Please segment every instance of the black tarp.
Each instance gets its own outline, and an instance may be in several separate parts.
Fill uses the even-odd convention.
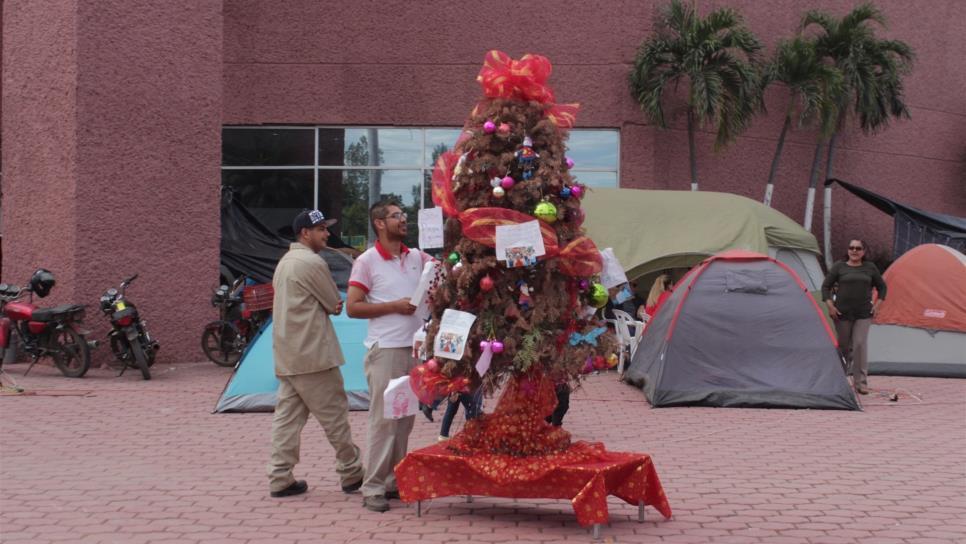
[[[966,253],[966,218],[925,211],[902,204],[868,190],[835,178],[826,180],[826,186],[836,183],[878,209],[894,217],[894,237],[892,258],[896,259],[910,249],[924,243],[934,243],[948,246]]]
[[[234,277],[245,275],[260,283],[270,283],[278,261],[289,248],[290,242],[274,233],[234,197],[234,192],[227,188],[222,191],[221,212],[221,246],[220,257],[222,266]],[[326,249],[320,255],[325,259],[339,289],[346,291],[353,260],[344,254],[333,249]],[[345,246],[337,237],[331,236],[329,240],[330,247]]]

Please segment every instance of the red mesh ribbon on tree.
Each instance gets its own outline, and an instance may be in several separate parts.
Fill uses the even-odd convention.
[[[492,248],[496,246],[496,226],[515,225],[536,220],[533,216],[508,208],[472,208],[464,211],[459,214],[463,235],[476,242]],[[540,227],[546,253],[548,257],[555,256],[558,252],[557,234],[547,222],[539,221]]]
[[[602,269],[602,257],[595,244],[587,236],[579,236],[564,247],[560,252],[558,270],[564,274],[574,277],[586,277],[600,273]]]
[[[432,176],[432,199],[435,205],[442,208],[444,214],[451,217],[459,216],[459,212],[456,199],[452,189],[452,179],[454,170],[460,156],[456,153],[451,151],[441,154],[437,160]]]
[[[452,393],[469,391],[470,380],[464,376],[450,378],[441,373],[435,360],[415,366],[410,372],[410,386],[420,402],[430,406],[436,399],[446,397]]]
[[[502,51],[491,50],[486,55],[477,79],[483,89],[485,96],[490,99],[499,98],[526,101],[535,101],[548,106],[546,113],[547,117],[561,128],[569,128],[573,126],[580,105],[575,103],[560,105],[556,104],[553,92],[546,83],[552,71],[552,66],[548,59],[540,55],[526,54],[519,60],[515,60]]]

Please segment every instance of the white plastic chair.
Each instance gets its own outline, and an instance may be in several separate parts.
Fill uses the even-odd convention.
[[[619,375],[623,375],[624,368],[625,354],[632,359],[635,353],[643,331],[644,326],[644,322],[634,320],[630,315],[623,311],[615,309],[613,313],[615,317],[615,328],[620,346],[620,350],[618,368]],[[634,335],[630,334],[630,327],[634,327]]]

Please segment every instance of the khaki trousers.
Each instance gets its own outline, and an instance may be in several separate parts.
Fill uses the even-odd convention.
[[[308,374],[279,377],[278,398],[274,414],[272,433],[272,452],[268,470],[271,491],[279,491],[294,483],[293,468],[299,461],[300,435],[310,413],[319,421],[336,454],[336,469],[342,485],[357,483],[364,475],[359,448],[353,443],[348,418],[348,403],[340,370],[336,367],[324,371]]]
[[[366,464],[367,470],[361,493],[366,497],[379,495],[398,490],[394,473],[394,467],[407,453],[408,439],[414,424],[414,415],[395,420],[383,418],[384,392],[390,380],[407,374],[416,364],[410,347],[380,349],[376,343],[369,350],[363,363],[368,385],[370,399],[368,422]]]
[[[868,363],[868,337],[872,318],[853,320],[836,320],[835,324],[840,350],[847,362],[850,362],[854,385],[858,389],[867,389]]]

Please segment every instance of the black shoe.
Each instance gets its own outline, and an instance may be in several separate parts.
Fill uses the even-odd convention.
[[[352,493],[360,489],[363,483],[363,478],[360,478],[358,481],[351,484],[343,485],[341,487],[343,492],[349,494],[347,493]]]
[[[308,488],[306,480],[299,480],[282,490],[269,492],[271,497],[276,498],[298,495],[306,492]]]
[[[400,500],[400,494],[398,490],[395,490],[391,491],[387,491],[385,494],[385,498],[389,500]]]
[[[420,410],[424,415],[430,422],[434,422],[433,411],[432,406],[424,404],[420,404]]]

